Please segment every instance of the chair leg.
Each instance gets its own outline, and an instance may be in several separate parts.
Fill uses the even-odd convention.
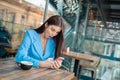
[[[96,71],[91,71],[91,75],[93,80],[97,79],[96,78]]]
[[[82,71],[82,66],[79,66],[78,77],[80,80],[80,76]]]
[[[94,76],[94,71],[91,71],[91,75],[93,79]]]
[[[95,69],[93,77],[94,79],[95,80],[96,79],[96,75],[97,73]]]
[[[1,57],[3,58],[5,58],[9,57],[9,54],[6,52],[4,56]]]

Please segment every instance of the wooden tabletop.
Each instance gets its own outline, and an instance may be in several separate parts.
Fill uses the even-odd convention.
[[[50,69],[44,68],[38,68],[40,69],[36,68],[32,68],[29,70],[23,70],[19,67],[18,67],[14,61],[15,60],[6,59],[4,60],[0,60],[0,80],[73,80],[74,76],[74,73],[59,69],[57,70]]]
[[[65,52],[63,55],[65,57],[67,57],[72,58],[78,60],[82,60],[86,61],[93,62],[98,59],[98,57],[87,54],[79,53],[70,51],[70,52],[66,54]]]

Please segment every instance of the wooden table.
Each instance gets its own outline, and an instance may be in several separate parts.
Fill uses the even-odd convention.
[[[79,73],[80,71],[79,70],[80,60],[91,62],[93,62],[98,59],[100,59],[98,57],[86,54],[74,52],[70,51],[70,52],[66,54],[65,52],[63,55],[64,57],[68,57],[74,59],[75,59],[74,70],[75,76],[79,78]]]
[[[32,68],[29,70],[23,70],[19,67],[18,67],[14,61],[9,59],[8,60],[6,59],[4,60],[0,60],[0,80],[75,80],[74,77],[74,73],[59,69],[57,70],[50,69],[44,68],[38,68],[40,69],[36,68]]]

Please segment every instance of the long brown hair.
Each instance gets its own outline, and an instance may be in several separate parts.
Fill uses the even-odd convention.
[[[47,23],[49,27],[49,25],[53,25],[61,27],[62,30],[55,36],[53,38],[56,44],[55,55],[55,59],[62,55],[63,51],[64,37],[64,28],[65,30],[64,23],[62,17],[59,16],[59,15],[55,15],[51,17],[46,20],[39,28],[35,29],[36,32],[41,34],[42,33],[45,31],[45,24]]]

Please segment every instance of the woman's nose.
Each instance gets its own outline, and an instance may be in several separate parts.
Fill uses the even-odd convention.
[[[52,33],[52,37],[55,36],[55,33]]]
[[[53,37],[53,34],[51,34],[50,37]]]

